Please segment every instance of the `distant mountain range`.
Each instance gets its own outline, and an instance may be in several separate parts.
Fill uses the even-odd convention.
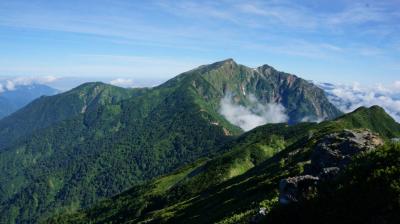
[[[25,106],[32,101],[37,98],[41,96],[48,96],[53,95],[58,93],[59,91],[48,86],[40,84],[33,84],[29,85],[21,85],[17,86],[12,90],[5,90],[0,93],[0,119],[12,113]]]
[[[265,162],[284,151],[308,149],[316,141],[320,140],[319,135],[336,130],[365,128],[380,134],[386,139],[399,137],[399,125],[380,108],[362,109],[351,115],[345,115],[329,102],[322,89],[294,75],[278,71],[266,64],[257,68],[250,68],[228,59],[185,72],[154,88],[144,88],[126,89],[102,83],[86,83],[66,92],[52,96],[40,97],[21,109],[0,121],[0,223],[29,223],[44,222],[56,214],[66,214],[90,207],[102,200],[118,194],[134,186],[133,195],[123,193],[132,199],[125,208],[117,207],[126,203],[119,196],[115,199],[122,204],[115,205],[108,201],[105,208],[89,214],[78,213],[79,222],[84,223],[98,215],[99,222],[119,223],[119,221],[174,220],[190,223],[194,218],[187,219],[182,217],[199,215],[211,195],[204,191],[243,175],[252,177],[249,172]],[[224,202],[220,198],[210,204],[212,210],[222,208],[223,212],[205,218],[210,221],[226,218],[235,211],[242,208],[228,202],[236,195],[246,197],[244,188],[240,189],[231,186],[242,186],[244,179],[234,185],[226,184],[220,191],[238,189],[225,196],[227,207],[219,205]],[[270,184],[267,189],[275,189],[278,179],[294,167],[279,168],[275,166],[265,174],[278,175],[271,179],[264,179]],[[186,201],[195,196],[201,201],[195,201],[185,211]],[[190,178],[194,181],[183,182],[173,187],[182,178]],[[309,122],[331,120],[335,118],[339,120],[318,124]],[[243,201],[243,208],[247,208],[250,197]],[[280,123],[259,127],[267,123]],[[65,219],[54,217],[57,222]],[[74,221],[68,216],[65,221]],[[155,211],[163,208],[161,214]]]

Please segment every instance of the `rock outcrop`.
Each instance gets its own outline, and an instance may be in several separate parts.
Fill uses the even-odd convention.
[[[300,176],[292,177],[281,180],[279,186],[280,195],[279,202],[282,204],[288,204],[292,202],[297,202],[301,200],[308,199],[316,193],[316,189],[319,178],[311,175],[304,175]]]
[[[377,136],[369,131],[359,131],[343,130],[342,132],[329,134],[320,140],[316,145],[314,149],[312,154],[311,159],[312,172],[322,172],[326,168],[333,167],[337,167],[340,169],[347,165],[351,160],[352,157],[357,154],[374,149],[378,146],[383,144],[383,141]]]
[[[379,137],[371,132],[366,130],[345,130],[326,135],[321,140],[316,143],[311,156],[311,164],[307,167],[302,175],[287,178],[280,181],[279,190],[280,194],[279,201],[282,205],[309,199],[315,196],[318,190],[318,184],[322,181],[331,180],[348,164],[354,156],[360,153],[372,150],[379,146],[383,145],[383,140]]]

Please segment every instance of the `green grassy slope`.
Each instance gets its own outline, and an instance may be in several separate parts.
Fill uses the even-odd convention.
[[[265,207],[269,210],[277,207],[277,190],[279,181],[283,178],[300,174],[303,170],[305,164],[309,163],[311,149],[318,139],[329,133],[345,129],[353,129],[368,128],[377,133],[383,138],[387,140],[394,136],[400,136],[400,126],[380,108],[376,107],[370,108],[361,108],[352,113],[343,116],[335,120],[318,124],[312,123],[307,123],[290,126],[279,124],[262,126],[244,134],[235,141],[224,146],[227,152],[210,160],[201,160],[171,174],[143,185],[139,185],[122,194],[98,204],[93,208],[76,213],[60,215],[52,219],[50,223],[205,223],[247,223],[250,217],[256,214],[259,207]]]

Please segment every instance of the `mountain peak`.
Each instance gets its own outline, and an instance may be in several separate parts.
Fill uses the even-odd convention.
[[[386,113],[384,109],[381,107],[377,105],[374,105],[372,106],[368,109],[375,111],[385,112]]]
[[[124,88],[120,87],[105,83],[101,82],[86,82],[66,92],[67,93],[76,93],[78,92],[86,94],[98,93],[99,91],[107,89],[122,89]]]
[[[332,119],[342,114],[338,109],[333,106],[323,94],[323,90],[304,80],[288,73],[278,71],[266,64],[255,69],[237,63],[231,58],[225,60],[206,65],[200,67],[182,74],[162,85],[165,86],[173,86],[183,82],[185,86],[194,87],[199,95],[208,101],[213,98],[214,107],[219,107],[221,97],[225,97],[231,94],[235,99],[235,103],[252,107],[249,97],[251,95],[256,97],[259,102],[263,103],[275,103],[282,104],[287,114],[291,114],[289,123],[296,123],[302,121],[305,117],[315,119],[321,118]],[[306,93],[307,98],[300,98],[299,91]]]
[[[191,72],[195,71],[202,73],[205,73],[213,70],[226,69],[236,69],[239,65],[231,58],[229,58],[224,60],[215,62],[214,63],[202,65],[197,68],[194,69],[184,73],[183,74],[193,73]],[[178,76],[178,79],[182,77]]]
[[[262,73],[266,73],[268,74],[274,71],[278,71],[275,68],[267,64],[264,64],[264,65],[257,67],[256,70]]]
[[[229,58],[218,62],[216,62],[212,64],[211,65],[211,66],[215,65],[216,66],[235,66],[239,65],[231,58]]]
[[[386,113],[384,109],[380,107],[375,105],[368,108],[366,107],[360,107],[352,112],[344,115],[336,119],[336,122],[338,122],[358,128],[362,127],[363,128],[367,128],[373,131],[381,133],[390,138],[394,138],[400,136],[400,124],[395,121],[390,115]]]
[[[269,68],[273,69],[275,68],[267,64],[262,64],[264,65],[259,66],[259,68]]]
[[[235,59],[229,58],[226,59],[220,62],[229,63],[237,63],[233,60]]]
[[[88,82],[84,83],[74,88],[75,89],[83,89],[92,87],[101,86],[109,86],[111,85],[101,82]]]
[[[350,114],[367,113],[376,113],[387,114],[385,110],[381,107],[377,105],[372,105],[374,106],[368,107],[362,106],[356,109],[352,112]]]

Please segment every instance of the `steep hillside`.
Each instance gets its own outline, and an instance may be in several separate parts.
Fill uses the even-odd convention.
[[[87,83],[65,93],[52,96],[44,96],[34,101],[25,107],[0,121],[0,150],[4,148],[18,138],[29,135],[34,132],[45,128],[62,121],[70,119],[82,114],[88,109],[93,109],[100,105],[110,104],[132,96],[133,91],[101,83]]]
[[[257,71],[237,64],[230,59],[186,72],[157,87],[146,89],[132,89],[128,90],[99,83],[88,83],[70,91],[56,96],[40,98],[21,110],[1,121],[0,154],[0,220],[7,223],[20,222],[36,222],[50,216],[55,212],[73,211],[88,206],[101,199],[117,194],[134,185],[168,173],[201,157],[213,157],[231,148],[221,146],[235,138],[243,131],[220,114],[221,101],[228,93],[237,100],[233,102],[238,105],[251,107],[254,102],[243,91],[250,93],[256,98],[257,104],[270,103],[280,103],[288,108],[289,121],[296,122],[306,117],[323,117],[330,118],[340,114],[320,93],[320,89],[294,76],[261,67]],[[249,161],[246,169],[257,164],[251,155],[244,160]],[[265,146],[263,155],[267,157],[276,152]],[[281,139],[271,138],[271,144],[282,147]],[[227,176],[234,176],[244,170],[239,167]],[[309,109],[296,109],[299,104]]]
[[[14,112],[23,107],[35,99],[43,95],[50,96],[55,94],[59,91],[48,86],[39,84],[31,84],[33,85],[22,86],[18,86],[11,90],[6,90],[0,93],[0,119]]]
[[[340,133],[347,129],[352,130],[356,133],[360,130],[369,130],[379,134],[379,137],[388,142],[393,136],[400,137],[400,124],[396,123],[380,108],[375,106],[370,108],[361,108],[336,120],[320,123],[305,123],[292,126],[287,126],[283,124],[271,124],[260,127],[244,134],[233,142],[227,144],[222,148],[227,148],[227,152],[210,160],[202,159],[171,174],[142,185],[137,186],[108,200],[104,201],[89,209],[76,213],[61,215],[51,219],[51,223],[197,223],[247,223],[256,219],[259,208],[264,207],[266,212],[272,211],[270,219],[282,217],[278,212],[278,187],[281,180],[285,178],[302,174],[310,165],[312,155],[318,142],[322,141],[333,133]],[[366,141],[371,141],[375,144],[380,145],[371,138],[366,136]],[[390,167],[390,163],[381,166]],[[393,158],[394,163],[399,158]],[[385,197],[382,201],[389,199]]]
[[[309,82],[294,75],[275,70],[273,67],[266,65],[261,66],[255,69],[240,65],[231,59],[219,62],[207,66],[203,66],[180,75],[163,85],[172,85],[190,76],[192,85],[201,97],[207,99],[208,103],[216,110],[218,110],[222,97],[231,97],[234,104],[250,107],[254,104],[252,97],[254,97],[257,103],[266,104],[271,103],[283,105],[288,116],[288,123],[297,123],[303,121],[312,121],[332,119],[340,115],[342,113],[328,101],[323,90]]]

